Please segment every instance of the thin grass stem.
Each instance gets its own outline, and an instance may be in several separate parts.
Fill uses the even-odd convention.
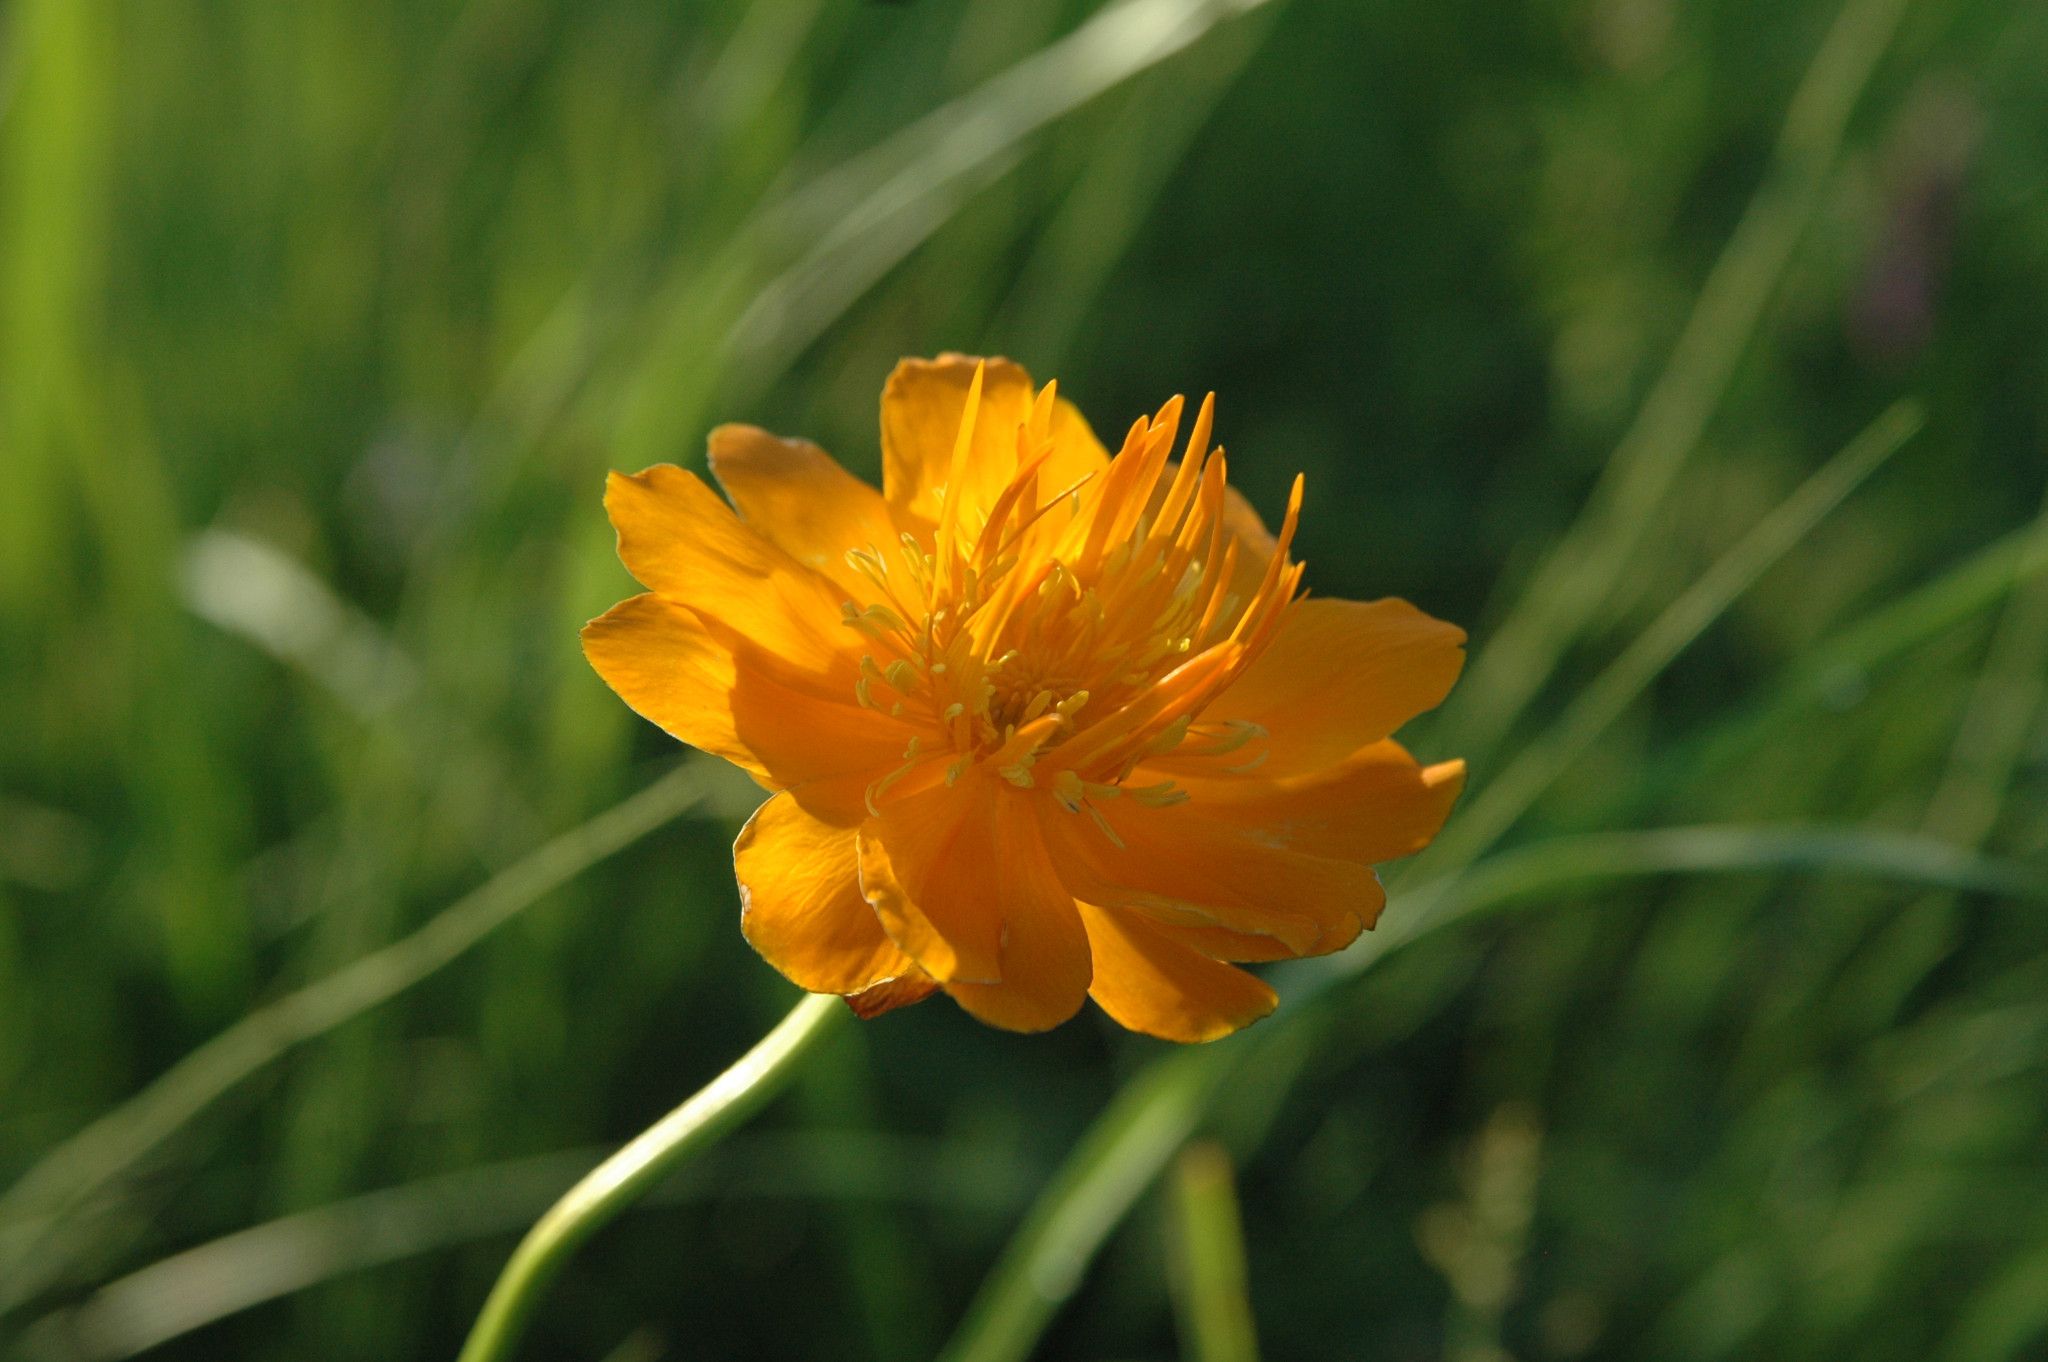
[[[1497,842],[1672,661],[1762,576],[1916,433],[1923,420],[1916,403],[1902,402],[1891,407],[1723,555],[1649,625],[1499,777],[1485,784],[1479,797],[1454,822],[1432,851],[1434,861],[1459,864],[1473,859]]]
[[[1185,1354],[1193,1362],[1258,1362],[1255,1321],[1249,1296],[1247,1261],[1241,1217],[1228,1153],[1213,1141],[1202,1141],[1188,1147],[1177,1160],[1171,1202],[1176,1271],[1172,1274]]]
[[[10,1235],[0,1246],[0,1314],[17,1307],[63,1273],[71,1255],[51,1249],[56,1227],[137,1165],[225,1094],[294,1049],[423,981],[572,878],[673,820],[705,797],[707,786],[703,764],[690,762],[608,810],[539,848],[436,915],[411,934],[247,1015],[181,1060],[141,1091],[44,1156],[0,1200],[0,1228]]]
[[[1811,221],[1842,151],[1849,120],[1906,11],[1908,0],[1850,0],[1837,18],[1791,99],[1768,175],[1702,285],[1669,358],[1613,452],[1579,519],[1532,575],[1447,706],[1447,725],[1459,733],[1469,756],[1483,756],[1505,735],[1615,589],[1718,408]]]

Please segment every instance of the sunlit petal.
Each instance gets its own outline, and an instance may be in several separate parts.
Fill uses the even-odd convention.
[[[620,556],[631,573],[649,589],[740,630],[765,647],[794,662],[822,671],[831,667],[850,641],[824,627],[839,614],[843,592],[739,521],[730,507],[696,475],[672,465],[657,465],[635,475],[613,474],[607,483],[606,506],[618,534]]]
[[[812,814],[787,793],[768,800],[749,821],[735,844],[735,867],[742,905],[742,928],[751,946],[797,985],[815,992],[854,994],[910,972],[915,965],[888,938],[859,887],[856,826],[834,824]]]
[[[1202,716],[1210,723],[1245,721],[1266,730],[1267,774],[1304,772],[1342,760],[1362,747],[1385,738],[1408,720],[1440,703],[1462,669],[1464,632],[1396,599],[1362,602],[1322,598],[1301,601],[1290,608],[1265,652]]]
[[[847,560],[849,549],[893,548],[899,532],[880,494],[848,472],[819,447],[807,441],[779,438],[750,425],[725,425],[713,430],[708,441],[711,468],[747,525],[798,562],[828,578],[850,597],[865,602],[871,596],[869,584]]]
[[[653,590],[589,625],[585,646],[598,670],[635,709],[680,738],[739,763],[781,794],[755,816],[735,851],[748,935],[766,959],[803,987],[843,994],[869,1016],[943,990],[975,1017],[1016,1031],[1043,1030],[1072,1015],[1088,993],[1125,1026],[1181,1041],[1215,1039],[1272,1010],[1272,991],[1235,965],[1339,951],[1376,920],[1385,898],[1373,865],[1421,850],[1438,832],[1464,780],[1461,762],[1422,766],[1388,735],[1442,698],[1461,665],[1463,633],[1404,603],[1302,600],[1303,566],[1291,556],[1305,495],[1296,477],[1275,532],[1230,484],[1211,399],[1172,398],[1128,426],[1112,458],[1070,404],[1011,362],[950,355],[900,363],[882,394],[882,493],[863,486],[814,445],[735,425],[713,432],[710,457],[739,514],[693,475],[668,466],[613,480],[608,499],[626,565]]]
[[[1270,1013],[1278,1002],[1273,990],[1255,976],[1203,954],[1137,913],[1081,904],[1094,964],[1090,995],[1115,1020],[1130,1029],[1173,1041],[1198,1042],[1221,1038]]]

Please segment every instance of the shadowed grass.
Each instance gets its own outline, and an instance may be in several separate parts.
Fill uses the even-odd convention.
[[[1415,905],[1341,955],[1275,972],[1285,1011],[1239,1044],[1188,1050],[1156,1062],[1123,1090],[1047,1186],[999,1260],[942,1356],[945,1362],[1019,1362],[1030,1355],[1048,1322],[1078,1287],[1088,1263],[1200,1123],[1233,1075],[1256,1066],[1264,1048],[1283,1049],[1312,997],[1369,969],[1394,951],[1446,928],[1510,907],[1533,908],[1608,880],[1705,873],[1759,873],[1794,870],[1876,876],[1911,885],[1979,890],[2048,903],[2048,876],[2035,867],[1997,861],[1926,838],[1853,829],[1704,828],[1606,834],[1531,846],[1414,892]]]
[[[1504,736],[1625,578],[1625,570],[1703,437],[1793,260],[1840,159],[1851,118],[1908,7],[1908,0],[1851,0],[1841,11],[1790,103],[1767,177],[1702,285],[1669,359],[1604,468],[1580,518],[1537,567],[1448,705],[1449,721],[1474,755],[1486,755]]]
[[[7,1233],[0,1265],[0,1312],[16,1308],[64,1273],[69,1258],[50,1249],[53,1225],[86,1209],[95,1197],[149,1156],[219,1098],[292,1050],[387,1001],[437,972],[577,874],[679,817],[704,797],[705,778],[699,765],[686,764],[591,821],[543,846],[447,908],[409,935],[334,973],[256,1010],[175,1065],[135,1097],[106,1114],[43,1158],[0,1197],[0,1225]]]
[[[76,1306],[38,1322],[27,1336],[30,1353],[55,1358],[121,1359],[139,1354],[244,1311],[344,1276],[468,1242],[524,1230],[607,1152],[582,1148],[475,1167],[361,1195],[255,1226],[188,1249],[108,1283]],[[1007,1160],[1004,1151],[952,1141],[921,1142],[865,1131],[821,1130],[816,1133],[742,1138],[674,1174],[641,1201],[651,1209],[736,1195],[926,1205],[939,1213],[977,1218],[1010,1214],[1031,1190],[1024,1169]]]
[[[1497,777],[1484,783],[1430,852],[1432,863],[1460,864],[1492,846],[1643,692],[1704,631],[1918,431],[1923,419],[1916,405],[1903,402],[1891,408],[1719,558],[1687,590],[1660,613]]]

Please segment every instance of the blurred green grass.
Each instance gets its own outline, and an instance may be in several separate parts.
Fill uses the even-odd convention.
[[[1608,0],[1435,4],[1018,3],[219,3],[15,0],[0,43],[0,1182],[8,1182],[240,1017],[393,941],[678,762],[582,666],[573,629],[626,589],[596,500],[604,468],[698,459],[708,425],[737,418],[816,438],[872,477],[875,393],[896,356],[952,348],[1014,354],[1111,428],[1172,392],[1216,388],[1234,475],[1270,510],[1297,469],[1310,477],[1300,548],[1322,593],[1406,596],[1475,632],[1468,689],[1411,736],[1424,754],[1474,757],[1469,813],[1591,693],[1618,701],[1470,875],[1471,894],[1564,840],[1716,823],[1760,830],[1778,851],[1568,874],[1509,918],[1429,936],[1195,1065],[1252,1064],[1211,1103],[1183,1059],[1145,1079],[1235,1159],[1253,1308],[1265,1356],[1999,1358],[2048,1346],[2046,926],[2022,881],[2043,855],[2044,357],[2048,357],[2048,16],[2025,7]],[[696,810],[545,895],[444,972],[281,1055],[49,1223],[0,1224],[0,1245],[42,1244],[0,1333],[61,1357],[164,1331],[164,1304],[127,1335],[93,1333],[94,1288],[248,1226],[330,1212],[381,1256],[331,1250],[291,1293],[165,1344],[161,1356],[372,1357],[447,1354],[566,1152],[626,1137],[739,1053],[790,1000],[738,937],[726,847],[745,795],[720,784]],[[747,1175],[629,1219],[591,1247],[542,1318],[535,1355],[930,1357],[964,1316],[1035,1189],[1158,1047],[1085,1019],[1045,1039],[999,1036],[934,1003],[845,1034],[732,1157]],[[1924,409],[1924,429],[1631,688],[1599,689],[1657,619],[1898,397]],[[1165,1232],[1149,1200],[1046,1301],[1046,1356],[1176,1356]],[[2001,858],[1990,877],[1899,856],[1910,836]],[[380,1240],[362,1197],[409,1187],[389,1224],[472,1228]],[[234,1291],[234,1257],[215,1254],[173,1296]],[[1459,868],[1447,857],[1401,880],[1420,913]],[[298,1218],[258,1245],[277,1262],[309,1244]]]

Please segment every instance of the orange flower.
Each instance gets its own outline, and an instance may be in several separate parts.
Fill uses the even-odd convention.
[[[1171,462],[1182,400],[1133,425],[1113,460],[1075,409],[1010,362],[951,356],[899,364],[882,395],[883,492],[856,480],[815,445],[732,424],[710,434],[710,464],[738,514],[695,475],[669,464],[610,478],[606,500],[625,566],[649,588],[585,627],[586,656],[633,709],[680,740],[739,764],[774,793],[739,835],[735,855],[746,937],[770,963],[805,990],[846,995],[865,1016],[944,990],[982,1021],[1025,1032],[1056,1026],[1090,997],[1125,1027],[1184,1042],[1224,1036],[1273,1010],[1272,989],[1234,964],[1336,952],[1375,920],[1385,899],[1371,865],[1418,851],[1436,835],[1463,781],[1461,761],[1421,767],[1389,734],[1443,698],[1461,667],[1463,632],[1401,602],[1299,598],[1302,567],[1288,556],[1302,497],[1298,478],[1277,541],[1227,480],[1205,400],[1181,461]]]

